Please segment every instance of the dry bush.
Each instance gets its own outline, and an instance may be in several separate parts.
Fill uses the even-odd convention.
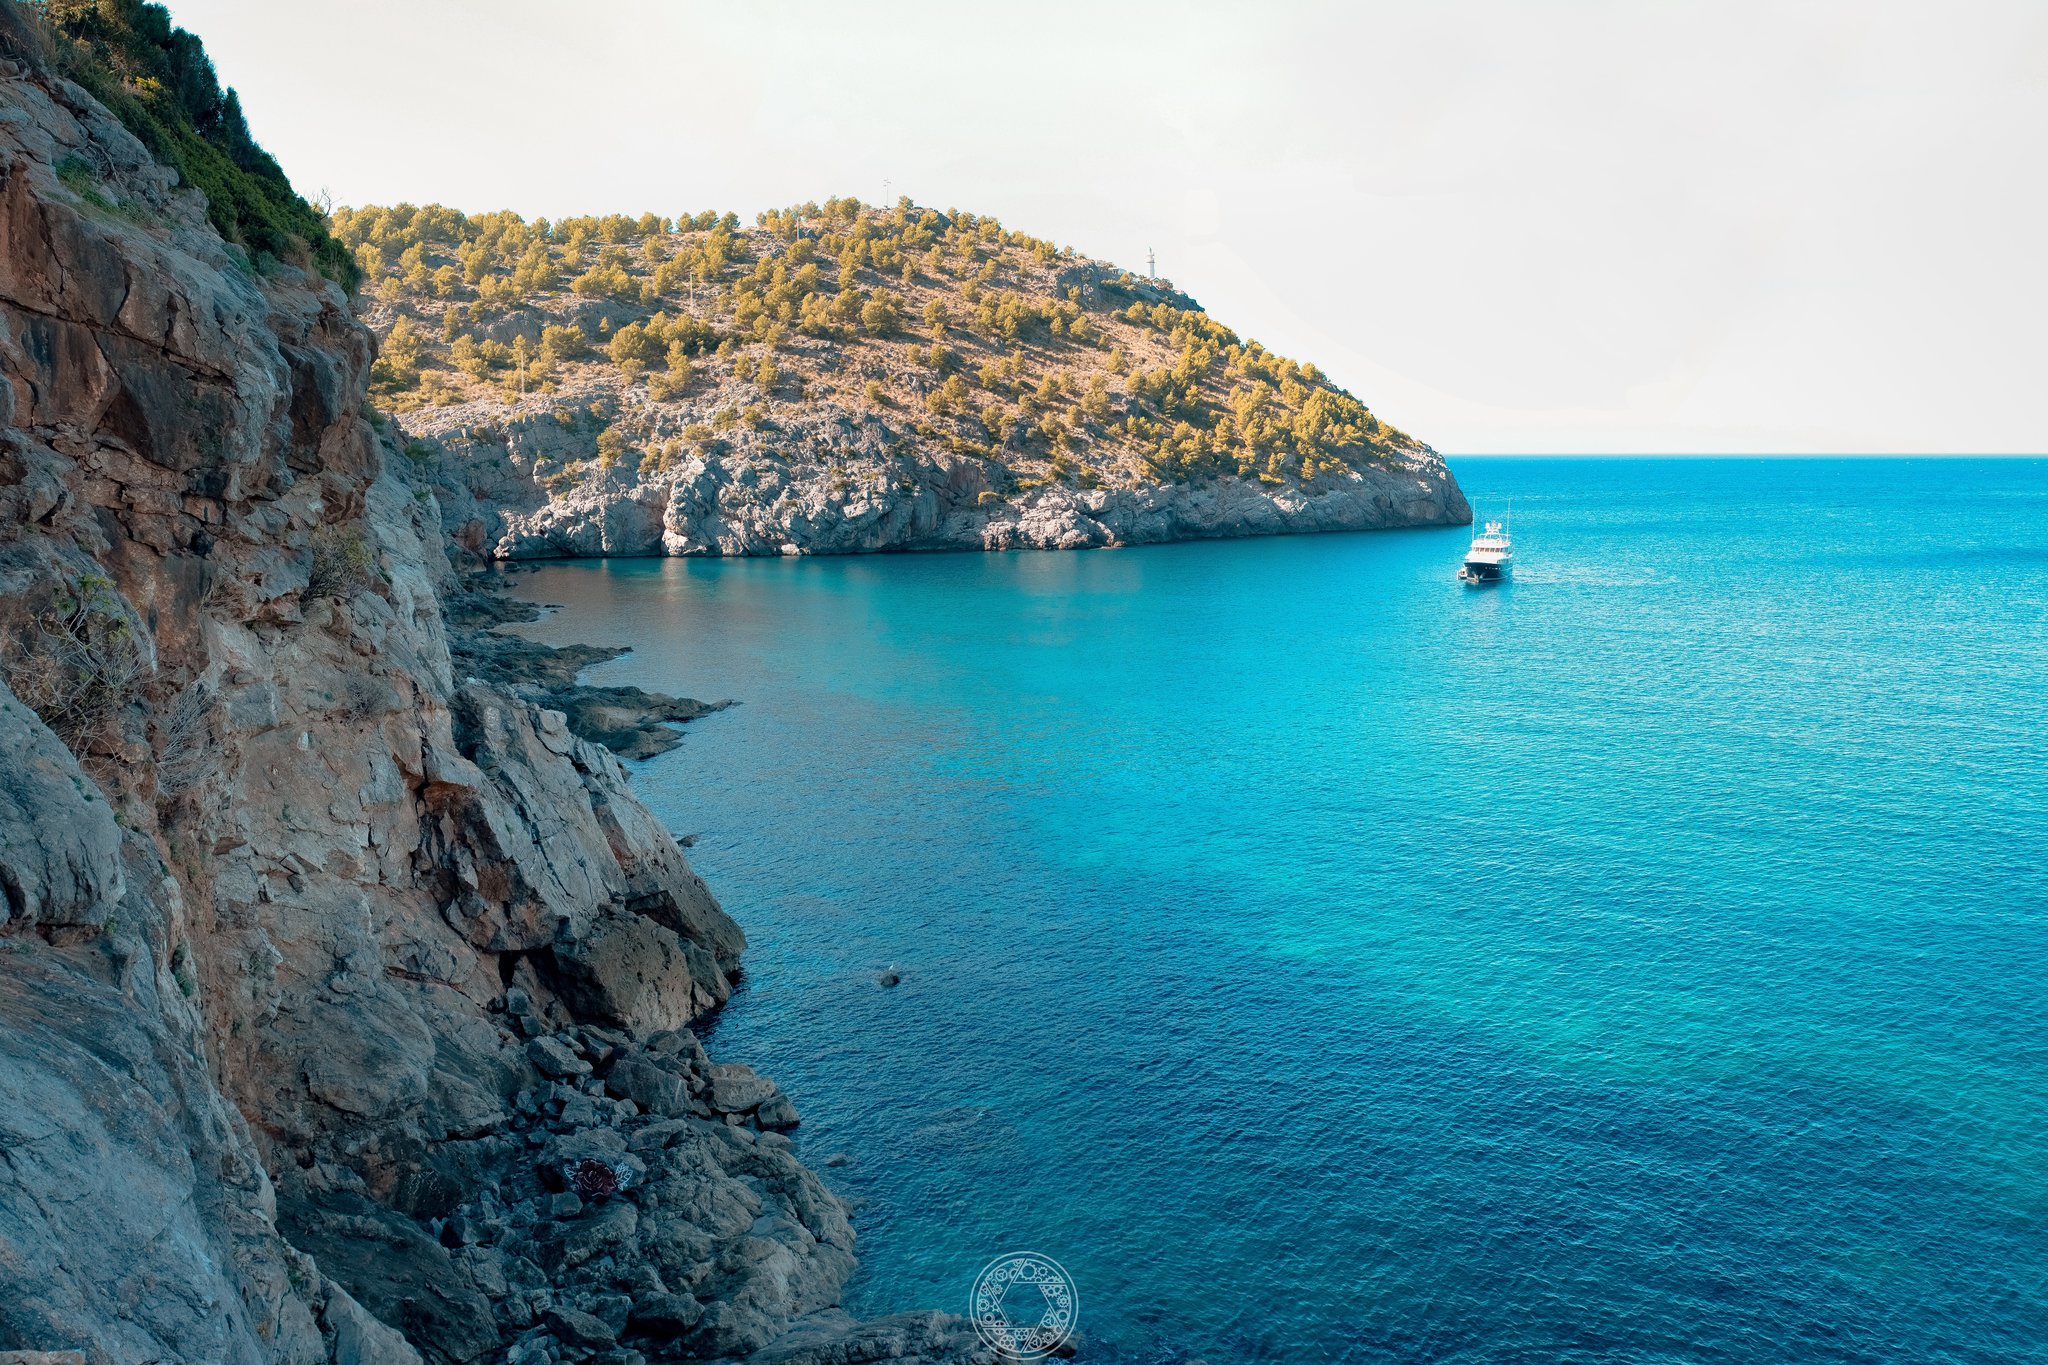
[[[138,697],[149,670],[148,655],[138,629],[110,579],[90,571],[59,583],[48,608],[30,619],[23,633],[23,650],[7,663],[8,682],[14,692],[75,752],[83,752],[117,714]]]
[[[364,673],[349,673],[344,680],[340,710],[348,718],[359,721],[377,718],[399,709],[402,703],[397,691],[383,679]]]
[[[202,682],[196,681],[176,694],[158,717],[158,752],[157,779],[159,790],[166,794],[175,794],[192,787],[203,773],[212,751],[210,717],[215,694]]]
[[[307,595],[311,598],[330,597],[346,597],[371,588],[375,582],[375,556],[367,538],[359,531],[330,528],[315,536]]]

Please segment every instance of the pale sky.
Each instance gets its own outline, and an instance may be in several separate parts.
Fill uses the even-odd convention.
[[[1160,271],[1241,334],[1321,366],[1388,419],[1447,452],[2048,452],[2048,4],[2037,0],[1783,0],[1209,4],[1194,0],[996,5],[968,0],[583,0],[170,0],[174,18],[202,36],[262,140],[304,192],[354,204],[405,200],[536,214],[763,209],[837,194],[973,210],[1132,269],[1156,249]]]

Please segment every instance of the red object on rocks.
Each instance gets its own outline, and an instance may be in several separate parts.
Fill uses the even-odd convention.
[[[576,1168],[572,1182],[575,1193],[587,1200],[606,1197],[616,1192],[618,1185],[617,1175],[609,1165],[594,1158],[586,1158]]]

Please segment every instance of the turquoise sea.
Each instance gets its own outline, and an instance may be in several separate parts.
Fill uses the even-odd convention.
[[[1075,553],[557,564],[520,578],[522,594],[568,606],[535,634],[635,646],[592,678],[737,701],[635,777],[751,937],[747,983],[709,1032],[712,1051],[777,1076],[805,1114],[799,1147],[856,1206],[864,1262],[848,1303],[858,1313],[965,1305],[978,1268],[1005,1251],[1052,1254],[1078,1282],[1084,1362],[2007,1362],[2048,1359],[2048,461],[1462,459],[1452,465],[1483,514],[1513,498],[1516,580],[1478,592],[1452,581],[1469,529],[1307,537]]]

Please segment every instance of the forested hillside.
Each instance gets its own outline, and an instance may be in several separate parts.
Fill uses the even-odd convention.
[[[527,221],[509,212],[469,215],[437,205],[339,209],[331,224],[362,270],[362,308],[383,338],[376,397],[423,429],[445,426],[425,410],[463,407],[462,417],[548,395],[568,405],[597,390],[614,397],[589,458],[605,468],[626,460],[652,475],[683,458],[715,451],[723,433],[822,408],[875,414],[923,447],[996,461],[1015,477],[1010,491],[1061,482],[1082,488],[1130,486],[1227,474],[1277,485],[1386,465],[1415,445],[1318,372],[1242,339],[1183,295],[973,214],[836,199],[760,215],[752,227],[712,212]],[[535,472],[562,489],[588,474],[573,458]],[[648,420],[666,408],[687,421]]]

